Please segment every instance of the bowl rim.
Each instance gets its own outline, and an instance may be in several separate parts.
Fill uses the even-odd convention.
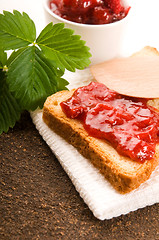
[[[115,26],[127,21],[127,20],[130,16],[132,11],[132,7],[131,5],[128,13],[127,16],[120,20],[112,23],[106,24],[91,24],[93,25],[89,24],[78,23],[71,21],[67,20],[57,15],[50,10],[52,9],[50,9],[48,4],[50,0],[43,0],[43,6],[46,11],[53,17],[55,18],[61,22],[63,22],[70,25],[84,28],[109,28],[113,26],[115,27]]]

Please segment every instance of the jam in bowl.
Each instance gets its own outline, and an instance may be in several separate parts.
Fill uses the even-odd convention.
[[[49,4],[51,11],[58,15],[59,16],[67,20],[74,22],[86,24],[106,24],[115,22],[120,20],[126,17],[130,8],[130,7],[125,7],[121,1],[122,0],[51,0]]]

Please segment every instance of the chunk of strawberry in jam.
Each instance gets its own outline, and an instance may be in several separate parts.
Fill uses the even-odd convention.
[[[86,11],[95,8],[93,7],[102,6],[104,5],[103,1],[99,0],[81,0],[79,4],[80,9],[84,11],[86,10]]]
[[[93,15],[94,23],[97,24],[107,24],[112,22],[113,20],[113,15],[111,14],[109,9],[104,7],[102,7],[98,6],[100,7],[95,7],[93,11]]]
[[[73,9],[77,9],[79,4],[78,2],[80,1],[77,0],[63,0],[63,6],[66,8]]]
[[[108,93],[107,88],[106,88],[104,92],[103,87],[103,85],[101,89],[101,84],[92,82],[91,85],[85,86],[80,88],[75,91],[73,97],[71,97],[67,102],[62,102],[61,105],[67,116],[71,118],[76,118],[81,114],[82,114],[88,110],[86,109],[89,109],[96,106],[97,102],[97,101],[102,102],[104,98],[107,102],[107,100],[114,99],[116,96],[116,92],[110,90]]]
[[[113,12],[116,14],[118,14],[124,10],[124,9],[121,3],[121,0],[105,0],[105,4],[108,5],[108,6],[112,11]]]
[[[76,13],[80,12],[82,14],[86,13],[88,10],[92,9],[96,6],[103,4],[103,1],[99,0],[79,0],[81,1],[77,0],[63,0],[63,7],[65,8],[73,10],[71,11],[76,11]]]

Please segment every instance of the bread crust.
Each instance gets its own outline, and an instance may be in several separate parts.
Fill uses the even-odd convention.
[[[155,158],[151,160],[140,163],[134,161],[127,157],[121,156],[107,141],[98,139],[90,136],[85,130],[82,125],[79,121],[75,119],[71,119],[67,118],[61,108],[60,103],[65,100],[72,96],[74,90],[70,91],[62,91],[55,94],[49,97],[46,101],[44,105],[43,114],[43,119],[46,124],[54,131],[72,145],[85,157],[90,160],[93,165],[99,170],[112,185],[115,189],[121,193],[126,193],[131,191],[139,187],[141,183],[147,180],[150,176],[152,172],[159,163],[159,157],[158,150],[156,150]]]

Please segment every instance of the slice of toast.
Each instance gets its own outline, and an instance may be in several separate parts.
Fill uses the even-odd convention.
[[[155,154],[154,159],[145,161],[144,163],[141,163],[134,161],[127,157],[121,155],[112,147],[110,143],[105,140],[101,140],[90,136],[85,130],[83,126],[79,121],[75,119],[71,119],[67,118],[61,108],[60,103],[65,100],[71,97],[74,91],[75,90],[67,91],[66,90],[58,92],[47,98],[43,110],[43,119],[46,124],[54,131],[61,136],[68,142],[74,146],[83,156],[89,159],[92,163],[105,177],[113,186],[115,189],[121,193],[127,193],[140,186],[140,184],[147,180],[150,176],[152,172],[159,163],[159,145],[156,146],[156,150]],[[153,100],[155,101],[151,101],[151,105],[158,106],[158,100]],[[148,53],[144,48],[144,52]]]

